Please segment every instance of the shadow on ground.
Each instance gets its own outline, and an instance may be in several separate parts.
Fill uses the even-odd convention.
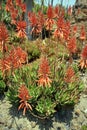
[[[34,128],[38,125],[39,130],[52,130],[50,129],[54,130],[53,129],[55,130],[54,128],[54,124],[56,126],[56,130],[62,130],[61,129],[60,125],[57,124],[61,123],[60,124],[62,123],[67,124],[65,125],[69,127],[70,126],[70,122],[72,118],[73,108],[71,107],[63,108],[59,110],[51,117],[47,119],[40,119],[33,116],[28,112],[27,111],[25,116],[22,116],[22,110],[20,111],[16,110],[18,109],[16,108],[12,105],[13,106],[9,109],[9,113],[12,117],[12,121],[10,126],[9,126],[11,129],[13,122],[15,122],[17,130],[20,130],[20,125],[19,127],[17,120],[15,119],[19,119],[18,120],[22,118],[24,119],[22,120],[27,119],[30,124],[32,128],[32,129],[37,130]]]

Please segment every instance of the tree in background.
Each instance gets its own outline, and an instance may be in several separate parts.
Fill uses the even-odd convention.
[[[31,30],[30,24],[28,18],[28,12],[31,11],[32,11],[33,7],[33,0],[25,0],[26,4],[26,8],[25,19],[27,23],[27,27],[26,31],[27,33],[27,37],[30,39],[32,39]]]
[[[51,0],[51,6],[53,6],[53,0]]]

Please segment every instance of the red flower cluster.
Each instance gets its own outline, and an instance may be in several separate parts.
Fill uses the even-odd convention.
[[[70,82],[74,82],[75,78],[74,79],[75,73],[72,67],[69,67],[66,72],[65,75],[65,79],[64,77],[65,82],[70,83]]]
[[[70,26],[70,22],[65,20],[64,16],[65,12],[64,9],[61,9],[61,11],[60,11],[60,7],[57,6],[54,8],[50,6],[49,6],[47,10],[46,15],[43,15],[40,11],[37,15],[34,13],[28,12],[28,15],[29,21],[31,24],[32,29],[31,33],[39,34],[41,33],[43,28],[44,28],[50,32],[50,31],[54,30],[54,37],[60,38],[61,40],[61,38],[65,40],[69,40],[70,32],[71,31],[70,28],[71,28]],[[56,24],[56,26],[53,25]],[[54,28],[57,27],[57,29]]]
[[[7,51],[7,46],[5,44],[8,40],[8,32],[6,26],[2,23],[0,23],[0,49],[2,52]]]
[[[18,68],[24,63],[26,62],[27,55],[28,54],[19,47],[15,48],[13,48],[10,52],[8,57],[4,57],[6,58],[0,60],[0,68],[2,71],[4,75],[5,71],[10,71],[12,68],[12,70]]]
[[[28,102],[29,99],[31,99],[31,95],[30,97],[27,87],[25,85],[21,85],[23,86],[20,86],[18,93],[19,91],[18,96],[20,99],[20,106],[19,104],[18,110],[23,109],[23,115],[25,115],[26,111],[26,109],[28,109],[32,110],[32,108],[30,104]]]
[[[10,62],[12,66],[14,69],[19,67],[24,63],[26,62],[27,54],[26,52],[19,47],[15,48],[14,48],[10,51],[9,56]]]
[[[38,34],[41,33],[42,30],[42,26],[41,25],[42,25],[42,23],[45,21],[42,22],[43,19],[41,20],[42,16],[41,16],[41,13],[39,13],[39,17],[41,16],[41,18],[39,19],[35,13],[32,12],[28,12],[29,23],[30,22],[32,28],[31,33],[36,35]],[[41,20],[40,22],[39,20]],[[42,22],[42,23],[41,22]]]
[[[87,44],[83,49],[81,55],[80,65],[78,65],[82,68],[80,69],[87,68]]]
[[[11,69],[10,65],[9,58],[8,58],[4,57],[6,58],[0,59],[0,70],[2,70],[2,74],[5,75],[3,74]]]
[[[69,6],[68,11],[68,15],[70,15],[71,17],[72,13],[72,8],[73,7]]]
[[[18,33],[17,31],[17,36],[21,38],[26,38],[26,34],[25,30],[27,26],[26,22],[24,21],[17,21],[16,26]]]
[[[54,14],[52,6],[49,6],[47,10],[47,16],[50,20],[51,19],[54,17]]]
[[[77,38],[73,37],[68,41],[67,46],[67,47],[70,53],[75,53],[77,49],[76,43],[76,39]]]
[[[84,26],[82,26],[81,29],[80,38],[81,40],[85,40],[86,38],[86,32]]]
[[[20,6],[22,4],[22,0],[15,0],[17,6]]]
[[[22,17],[22,13],[25,13],[26,11],[26,4],[21,1],[23,0],[15,0],[15,2],[11,0],[7,0],[6,7],[6,11],[10,12],[12,21],[10,22],[13,24],[15,24],[18,17],[21,19]],[[18,7],[20,11],[21,9],[21,15],[19,11],[18,11]],[[19,16],[19,14],[20,14],[20,15]]]
[[[57,5],[54,9],[54,17],[57,18],[59,17],[59,11],[60,13],[59,9],[60,10],[58,6]]]
[[[48,61],[46,57],[43,57],[41,63],[39,67],[38,74],[39,80],[38,81],[38,85],[43,86],[44,86],[46,87],[48,84],[49,88],[51,84],[50,83],[52,82],[50,78],[49,77],[50,71],[50,67],[48,63]]]
[[[0,44],[2,42],[6,43],[4,42],[7,42],[8,38],[8,32],[6,26],[2,23],[0,23]]]
[[[64,20],[63,16],[60,16],[57,21],[57,29],[55,29],[54,33],[54,37],[56,37],[62,39],[68,40],[69,39],[70,31],[70,22],[68,22],[64,21]]]
[[[72,29],[73,33],[76,33],[77,31],[77,26],[75,24]]]
[[[82,53],[83,54],[81,54],[83,59],[87,59],[87,45],[83,48]]]
[[[50,29],[51,31],[54,23],[53,17],[54,19],[54,11],[52,7],[53,6],[49,6],[47,12],[47,18],[45,22],[46,29],[50,31]]]

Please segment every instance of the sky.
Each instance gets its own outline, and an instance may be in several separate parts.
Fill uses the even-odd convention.
[[[69,5],[67,6],[73,6],[74,5],[76,0],[63,0],[63,5],[65,6]],[[53,6],[54,5],[55,6],[58,2],[61,3],[61,0],[54,0]]]
[[[68,4],[68,6],[73,6],[74,5],[76,0],[63,0],[63,4],[66,8]],[[59,3],[60,5],[61,1],[62,0],[54,0],[53,5],[54,6]],[[49,3],[47,2],[52,0],[45,0],[46,5]],[[39,3],[40,3],[41,0],[34,0]]]

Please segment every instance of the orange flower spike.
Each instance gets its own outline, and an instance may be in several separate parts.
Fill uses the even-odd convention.
[[[53,6],[49,6],[47,12],[47,16],[50,20],[51,19],[54,17],[54,11],[52,7]]]
[[[70,53],[75,53],[77,49],[76,42],[76,38],[74,37],[70,39],[67,44],[67,47]]]
[[[11,64],[11,68],[15,69],[19,67],[18,57],[16,51],[16,50],[13,46],[13,48],[9,53],[9,57]]]
[[[2,2],[0,2],[0,11],[2,8]]]
[[[68,15],[70,15],[71,17],[72,13],[72,8],[73,7],[69,6],[68,11]]]
[[[20,5],[23,12],[25,13],[26,11],[26,5],[27,4],[23,3]]]
[[[40,11],[38,13],[38,19],[39,17],[38,21],[39,19],[39,25],[40,23],[41,27],[43,27],[45,20],[43,13]]]
[[[64,29],[65,26],[64,19],[61,17],[60,16],[57,22],[57,28],[60,29]]]
[[[7,10],[5,11],[11,12],[13,7],[13,5],[12,0],[7,0],[5,9]]]
[[[43,57],[41,63],[39,67],[38,74],[39,78],[38,83],[38,85],[43,86],[47,86],[48,85],[50,87],[52,81],[51,80],[49,77],[50,73],[50,67],[48,63],[48,61],[46,57]]]
[[[24,63],[26,62],[27,57],[27,53],[19,47],[16,48],[12,47],[14,48],[10,51],[9,58],[11,62],[12,66],[14,69],[19,67]]]
[[[22,0],[16,0],[16,6],[20,6],[22,2]]]
[[[84,26],[81,27],[80,39],[82,40],[86,40],[86,32]]]
[[[5,42],[3,43],[7,42],[8,38],[8,32],[6,26],[2,23],[0,23],[0,42]]]
[[[59,7],[57,5],[54,9],[54,14],[55,16],[53,17],[59,17]]]
[[[77,31],[77,26],[75,24],[72,29],[73,33],[76,33]]]
[[[38,21],[36,14],[32,12],[28,12],[28,17],[32,27],[33,27],[37,25]]]
[[[79,66],[82,68],[80,69],[87,68],[87,44],[83,49],[81,54],[81,58]]]
[[[55,38],[59,38],[60,36],[60,31],[57,29],[55,29],[54,33],[53,33]]]
[[[81,68],[81,69],[86,68],[87,68],[87,60],[81,59],[79,65]]]
[[[54,24],[54,20],[52,19],[47,19],[45,22],[46,29],[48,30],[52,30],[53,24]]]
[[[21,85],[23,86],[20,86],[19,90],[19,94],[18,96],[21,100],[25,101],[23,100],[29,100],[29,94],[28,90],[25,85]]]
[[[47,58],[45,57],[43,57],[38,71],[39,75],[45,75],[43,76],[48,75],[50,74],[50,69]]]
[[[33,110],[32,109],[31,105],[27,102],[27,101],[32,98],[29,94],[27,87],[24,85],[20,86],[20,87],[18,91],[19,92],[18,96],[20,100],[20,104],[18,108],[18,110],[23,109],[23,115],[25,115],[27,109]]]
[[[4,76],[5,72],[10,70],[11,68],[9,58],[5,58],[1,60],[0,61],[0,69],[2,72]]]
[[[81,55],[82,59],[83,59],[87,60],[87,44],[83,49]]]
[[[11,17],[12,19],[16,19],[18,15],[18,10],[17,9],[13,9],[13,11],[11,13]]]
[[[45,22],[46,29],[48,30],[52,30],[53,25],[54,23],[54,19],[53,19],[55,15],[54,16],[54,11],[52,7],[53,6],[49,6],[47,12],[47,18]]]
[[[17,46],[16,51],[18,58],[19,59],[21,64],[26,62],[27,57],[27,53],[19,47],[18,48]]]
[[[72,67],[70,67],[66,70],[65,79],[64,77],[65,82],[70,83],[68,82],[73,82],[74,80],[73,79],[75,75],[75,73]]]
[[[16,24],[17,32],[18,30],[17,36],[21,38],[26,38],[26,34],[25,30],[27,26],[26,22],[24,21],[18,21]]]

